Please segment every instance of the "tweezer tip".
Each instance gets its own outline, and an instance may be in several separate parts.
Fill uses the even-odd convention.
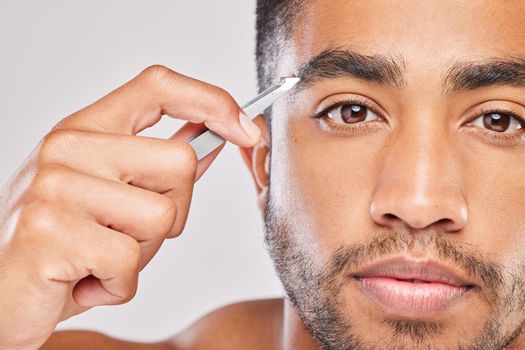
[[[288,89],[292,88],[292,87],[298,83],[301,79],[297,77],[284,77],[280,80],[279,84]]]

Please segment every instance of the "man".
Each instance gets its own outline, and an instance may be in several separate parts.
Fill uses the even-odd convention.
[[[442,349],[524,349],[525,283],[525,186],[521,182],[525,169],[525,21],[524,1],[433,1],[259,0],[257,11],[259,80],[262,88],[284,76],[300,76],[302,81],[288,98],[278,101],[264,119],[256,119],[257,128],[244,118],[230,96],[220,89],[160,67],[151,67],[116,91],[62,121],[44,140],[8,185],[3,194],[0,302],[0,349],[43,349]],[[198,163],[191,148],[184,142],[200,128],[200,122],[239,146],[256,185],[265,222],[267,245],[288,296],[282,300],[263,300],[228,306],[211,313],[172,338],[157,344],[133,344],[86,332],[53,332],[57,322],[97,305],[124,303],[134,296],[138,272],[154,255],[165,237],[176,237],[183,229],[194,183],[219,152]],[[191,122],[168,141],[139,138],[133,135],[158,121],[162,114],[183,116]]]

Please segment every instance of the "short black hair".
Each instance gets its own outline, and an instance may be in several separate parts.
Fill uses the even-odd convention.
[[[296,18],[299,16],[301,11],[308,0],[257,0],[256,13],[256,60],[258,85],[259,91],[263,91],[276,83],[279,78],[274,73],[278,65],[279,57],[284,54],[285,42],[291,36]],[[271,133],[272,108],[268,108],[264,113],[267,126],[270,137],[269,146],[271,152],[272,150]]]
[[[275,77],[272,73],[277,66],[278,58],[282,50],[285,40],[288,39],[292,31],[295,20],[300,14],[302,8],[307,0],[257,0],[256,13],[256,52],[257,74],[259,90],[261,91],[274,84],[279,77]]]

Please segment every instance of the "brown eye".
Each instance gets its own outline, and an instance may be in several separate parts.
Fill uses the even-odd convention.
[[[508,133],[522,128],[522,120],[518,117],[513,116],[509,113],[497,112],[489,112],[491,113],[486,113],[475,119],[471,124],[499,133]]]
[[[499,113],[491,113],[483,115],[483,123],[485,127],[493,131],[502,132],[507,130],[509,126],[512,118],[508,115]]]
[[[367,107],[355,104],[353,105],[345,105],[341,107],[341,117],[344,122],[349,123],[353,123],[360,122],[365,120],[367,115]]]
[[[341,124],[353,124],[366,121],[371,120],[379,119],[379,117],[367,107],[362,105],[356,104],[348,104],[337,107],[333,109],[327,113],[328,117],[334,121]]]

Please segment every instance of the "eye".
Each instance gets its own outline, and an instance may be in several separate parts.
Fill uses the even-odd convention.
[[[471,122],[471,125],[477,126],[483,128],[499,133],[512,133],[513,131],[521,129],[525,124],[525,120],[520,117],[507,112],[494,111],[483,114]]]
[[[326,116],[335,122],[339,124],[355,124],[361,122],[379,119],[378,115],[365,105],[353,103],[352,104],[346,103],[332,108],[326,112]]]

